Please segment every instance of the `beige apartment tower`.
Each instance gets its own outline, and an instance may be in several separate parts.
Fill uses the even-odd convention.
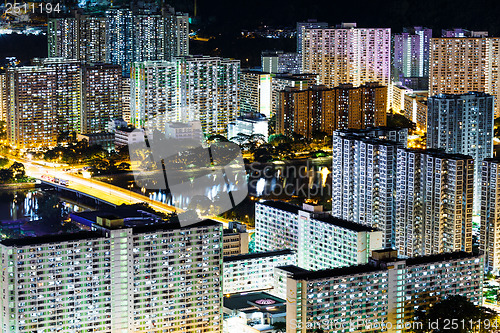
[[[453,94],[464,94],[472,91],[485,92],[495,97],[495,116],[499,115],[500,109],[498,105],[500,93],[499,85],[500,43],[500,38],[435,38],[431,39],[430,53],[429,96],[433,96],[440,93]]]

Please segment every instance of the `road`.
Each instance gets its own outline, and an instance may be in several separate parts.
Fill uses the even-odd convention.
[[[180,213],[184,210],[156,201],[152,200],[148,197],[138,193],[109,184],[66,172],[60,167],[45,166],[17,158],[15,160],[25,165],[26,173],[28,176],[40,179],[42,175],[49,175],[53,177],[68,180],[70,185],[66,187],[85,194],[88,194],[114,205],[141,203],[146,202],[150,207],[159,212],[167,214],[174,212]],[[224,219],[216,216],[210,216],[209,218],[222,223],[227,229],[229,220]]]

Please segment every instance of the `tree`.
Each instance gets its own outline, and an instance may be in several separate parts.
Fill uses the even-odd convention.
[[[274,331],[277,332],[286,332],[286,322],[275,322],[272,326]]]
[[[0,169],[0,183],[8,183],[12,181],[13,179],[13,174],[12,170],[8,169]]]
[[[6,158],[0,158],[0,168],[4,167],[9,164],[9,160]]]
[[[419,333],[431,332],[434,333],[448,332],[459,333],[466,333],[474,330],[474,332],[490,332],[495,323],[495,314],[484,308],[476,306],[465,297],[457,295],[454,295],[424,308],[418,308],[415,313],[415,322],[422,323],[422,327],[415,327],[412,332]],[[437,322],[440,323],[434,328],[429,324]],[[475,325],[481,321],[481,327]],[[485,323],[490,323],[489,327],[486,327]],[[451,323],[447,326],[445,325],[447,321]],[[458,325],[454,325],[455,320]]]
[[[15,179],[21,179],[25,177],[25,168],[23,164],[18,162],[14,162],[10,167],[9,169],[11,170]]]
[[[400,114],[395,113],[387,116],[387,126],[390,127],[396,127],[407,128],[413,130],[417,129],[416,128],[416,124],[411,121],[404,116]]]

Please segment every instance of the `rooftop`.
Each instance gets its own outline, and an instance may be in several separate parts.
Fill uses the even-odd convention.
[[[320,270],[312,271],[314,270],[307,270],[300,268],[296,266],[287,266],[279,267],[279,269],[283,270],[290,273],[294,279],[299,280],[314,280],[350,275],[367,273],[379,271],[384,271],[384,269],[368,264],[363,265],[359,265]]]
[[[472,156],[470,156],[462,154],[453,154],[447,153],[443,150],[439,149],[427,149],[405,148],[399,148],[408,152],[419,153],[429,155],[431,156],[445,159],[462,160],[466,159],[473,160]]]
[[[319,214],[311,213],[313,219],[343,228],[360,232],[367,232],[376,231],[377,229],[364,225],[340,219],[324,213]],[[259,204],[264,205],[285,211],[295,214],[298,214],[299,211],[307,211],[302,209],[299,207],[285,202],[269,200]]]
[[[80,240],[86,240],[97,239],[103,237],[99,232],[87,231],[83,231],[76,233],[58,234],[42,236],[34,237],[28,237],[16,239],[6,239],[1,241],[0,243],[6,246],[13,247],[20,247],[32,245],[39,245],[51,243],[58,243],[75,241]]]
[[[238,294],[232,295],[223,299],[223,306],[228,309],[233,310],[243,310],[251,308],[255,308],[254,302],[260,300],[271,300],[275,302],[273,306],[285,305],[286,301],[280,298],[276,297],[264,292],[254,292],[256,293],[242,294]]]
[[[246,260],[261,258],[265,258],[279,256],[291,255],[295,252],[286,248],[285,250],[260,252],[254,253],[253,253],[224,257],[224,262],[230,262]]]
[[[458,252],[444,253],[432,255],[415,257],[406,259],[406,266],[413,266],[425,264],[429,264],[435,262],[450,261],[464,259],[472,259],[479,258],[483,257],[480,255],[476,255],[466,252],[460,251]]]

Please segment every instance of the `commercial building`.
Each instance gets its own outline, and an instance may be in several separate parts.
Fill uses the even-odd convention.
[[[311,138],[315,132],[333,133],[333,130],[350,128],[359,129],[386,125],[386,116],[387,88],[376,83],[371,83],[356,88],[351,85],[342,85],[333,89],[322,86],[313,86],[304,91],[294,87],[287,87],[279,93],[280,102],[276,118],[276,132],[289,136],[293,133],[300,134],[307,138]]]
[[[291,265],[295,265],[297,262],[296,254],[290,250],[275,251],[261,252],[224,257],[223,266],[223,294],[230,294],[272,290],[274,286],[274,271],[276,267]]]
[[[222,258],[222,225],[214,221],[206,220],[182,229],[177,222],[131,227],[123,227],[123,220],[110,216],[103,216],[91,232],[33,238],[4,240],[0,244],[2,260],[2,293],[10,297],[0,300],[2,312],[0,318],[2,332],[25,332],[48,331],[73,332],[77,330],[108,332],[149,331],[222,332],[222,299],[221,280]]]
[[[129,143],[132,144],[139,142],[144,139],[144,130],[131,127],[126,127],[128,128],[122,128],[116,129],[115,134],[115,142],[114,140],[115,148],[117,149],[124,146],[128,145]]]
[[[397,154],[396,205],[395,245],[399,255],[408,257],[458,251],[472,252],[472,221],[474,170],[474,159],[470,156],[455,154],[448,154],[431,149],[423,150],[398,148]]]
[[[203,139],[203,134],[201,125],[200,121],[191,121],[186,123],[176,122],[167,122],[165,129],[165,137],[180,140],[195,140],[201,143]]]
[[[240,74],[239,88],[240,104],[240,111],[243,116],[251,114],[256,114],[260,113],[269,118],[271,114],[272,97],[271,88],[271,74],[256,71],[246,70],[242,70]]]
[[[397,81],[401,81],[405,77],[429,77],[429,60],[430,56],[429,51],[430,45],[430,41],[432,37],[432,29],[421,27],[414,27],[412,28],[404,28],[402,33],[396,34],[393,35],[394,46],[393,61],[394,71],[393,76]]]
[[[481,202],[480,243],[480,249],[485,257],[485,270],[498,276],[500,269],[500,209],[498,208],[500,204],[500,160],[497,158],[485,159],[481,164],[482,177],[481,186]]]
[[[391,30],[387,28],[357,28],[355,23],[344,23],[336,28],[303,28],[302,47],[302,72],[319,74],[319,83],[331,88],[348,83],[359,86],[368,82],[379,82],[386,87],[390,82],[391,60]]]
[[[481,202],[481,163],[484,159],[493,157],[494,113],[494,96],[479,92],[470,92],[458,95],[451,95],[441,94],[429,97],[428,102],[427,143],[428,148],[442,149],[446,152],[473,156],[475,162],[474,203],[474,212],[479,214]]]
[[[498,83],[500,80],[499,70],[500,54],[500,38],[462,37],[464,38],[433,38],[431,41],[431,49],[429,83],[429,96],[434,96],[440,94],[466,94],[470,92],[485,92],[495,97],[495,116],[499,115],[499,103],[500,89]]]
[[[397,149],[406,146],[406,142],[407,131],[394,129],[395,134],[400,131],[406,134],[398,138],[393,135],[390,139],[399,139],[399,142],[379,139],[385,137],[382,129],[378,136],[375,132],[369,137],[365,131],[337,131],[333,132],[332,189],[332,215],[336,217],[376,228],[383,231],[383,243],[386,248],[394,247],[396,214],[396,200],[395,193],[396,189]]]
[[[250,137],[253,135],[262,135],[262,138],[267,142],[268,138],[269,126],[269,121],[266,117],[261,114],[251,114],[246,116],[241,116],[236,119],[228,124],[228,134],[227,138],[231,140],[239,135],[240,133]]]
[[[122,118],[122,79],[121,68],[119,65],[103,64],[91,64],[89,65],[84,65],[82,69],[82,96],[81,133],[86,134],[104,132],[110,119]]]
[[[246,254],[249,252],[249,247],[250,235],[247,231],[245,224],[239,222],[231,221],[228,226],[228,228],[225,228],[223,234],[223,251],[224,257],[228,256]]]
[[[315,206],[304,204],[302,208],[283,202],[274,201],[256,202],[255,211],[255,224],[256,228],[255,245],[256,251],[261,252],[288,249],[296,251],[298,266],[308,269],[322,269],[367,263],[369,254],[373,250],[382,248],[382,232],[370,227],[336,218],[322,211],[322,206]]]
[[[430,323],[419,323],[414,320],[415,309],[429,306],[448,296],[458,295],[463,296],[479,307],[482,303],[484,257],[461,252],[450,253],[406,259],[397,259],[394,251],[375,251],[369,264],[315,271],[307,270],[294,266],[277,268],[277,275],[281,276],[281,290],[286,290],[286,295],[278,296],[286,300],[287,332],[305,333],[317,329],[325,333],[350,332],[381,332],[398,333],[425,328]]]
[[[286,300],[276,297],[265,292],[255,292],[242,294],[228,295],[224,297],[223,304],[224,319],[223,328],[223,333],[231,333],[235,332],[242,333],[255,333],[259,332],[266,333],[274,332],[274,325],[278,323],[284,323],[286,320]]]
[[[105,132],[98,132],[100,133],[77,134],[77,141],[87,140],[89,146],[93,146],[97,145],[108,152],[115,150],[115,133]]]

